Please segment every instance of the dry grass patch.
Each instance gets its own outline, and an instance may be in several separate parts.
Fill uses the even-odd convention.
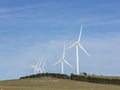
[[[120,86],[119,85],[115,85],[101,84],[91,83],[78,81],[68,80],[59,79],[51,78],[33,78],[29,79],[24,79],[18,80],[2,81],[0,83],[0,88],[2,88],[4,90],[120,90]]]

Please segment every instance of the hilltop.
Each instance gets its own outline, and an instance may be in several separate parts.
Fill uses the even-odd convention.
[[[69,76],[65,74],[53,73],[42,73],[44,74],[39,74],[27,76],[21,77],[20,79],[12,80],[0,81],[0,90],[120,90],[119,82],[118,84],[116,83],[118,85],[114,85],[114,82],[111,81],[114,80],[112,81],[118,81],[118,82],[120,81],[120,77],[111,76],[113,77],[107,76],[97,76],[93,75],[95,76],[87,75],[88,76],[84,75],[74,75],[72,74]],[[112,82],[112,83],[113,84],[109,83],[105,83],[108,81],[109,81]],[[102,84],[103,83],[105,84]]]
[[[88,83],[88,82],[77,81],[65,79],[52,78],[48,77],[50,78],[28,78],[24,79],[12,80],[4,81],[0,81],[0,88],[3,88],[0,90],[120,90],[120,86],[116,85],[104,84]]]

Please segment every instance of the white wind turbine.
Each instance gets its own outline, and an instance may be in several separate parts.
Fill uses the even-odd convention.
[[[78,40],[66,49],[69,49],[73,47],[76,47],[76,60],[77,66],[76,64],[77,68],[77,73],[79,76],[79,62],[78,49],[81,48],[86,55],[87,53],[88,57],[89,55],[86,50],[85,50],[81,44],[80,39],[81,41],[82,28],[82,24],[81,27]]]
[[[63,54],[62,58],[60,60],[54,64],[52,65],[58,65],[56,64],[61,63],[61,66],[62,74],[64,74],[64,63],[65,63],[72,68],[73,68],[72,65],[65,60],[65,46],[64,44]]]
[[[40,67],[42,63],[43,59],[43,57],[41,60],[37,60],[39,61],[35,64],[37,65],[32,65],[30,66],[34,68],[34,74],[42,73],[42,68]]]
[[[45,59],[42,66],[41,64],[42,73],[45,73],[46,72],[44,68],[46,61]]]

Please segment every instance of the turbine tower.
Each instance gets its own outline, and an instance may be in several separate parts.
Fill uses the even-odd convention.
[[[73,47],[76,47],[76,62],[77,66],[76,64],[77,68],[76,66],[77,70],[77,75],[79,75],[79,58],[78,49],[81,48],[83,52],[89,56],[89,55],[86,50],[85,50],[81,44],[81,40],[82,30],[82,24],[81,27],[78,40],[66,49],[69,49]]]
[[[72,68],[73,68],[72,65],[65,60],[65,46],[64,44],[63,54],[62,58],[57,62],[54,64],[52,65],[58,65],[56,64],[61,63],[61,73],[64,74],[64,63],[65,63]]]

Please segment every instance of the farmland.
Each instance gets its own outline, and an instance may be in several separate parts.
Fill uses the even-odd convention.
[[[24,79],[12,80],[0,81],[0,86],[1,90],[120,90],[120,86],[119,85],[105,84],[101,84],[91,83],[79,81],[69,80],[64,79],[50,78],[26,78],[28,79]]]

